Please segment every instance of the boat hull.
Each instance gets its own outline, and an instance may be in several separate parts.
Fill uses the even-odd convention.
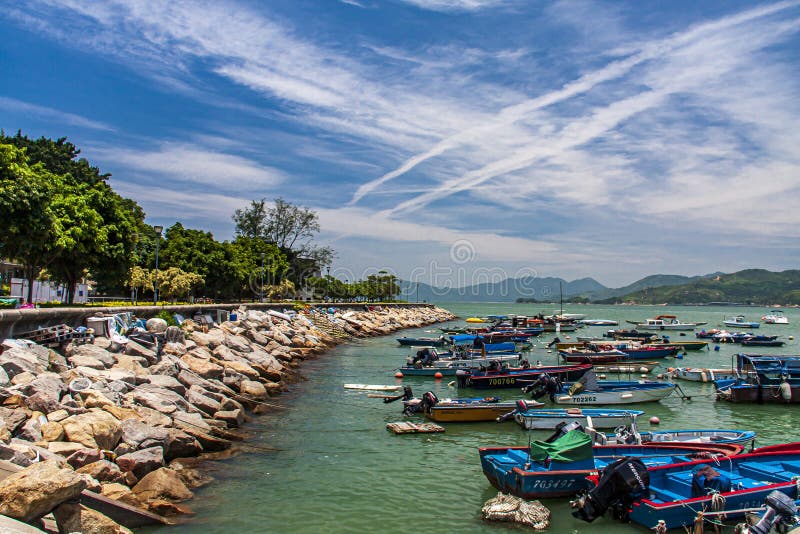
[[[402,346],[418,346],[422,347],[426,346],[441,347],[446,345],[448,341],[438,339],[416,338],[397,338],[398,343]]]
[[[507,414],[513,411],[516,407],[515,403],[509,403],[501,403],[481,405],[455,406],[442,406],[438,405],[431,408],[429,412],[425,414],[428,418],[436,422],[442,423],[455,422],[489,422],[494,421],[499,417]]]
[[[592,427],[604,429],[617,427],[630,424],[632,419],[645,413],[641,411],[627,410],[602,410],[598,409],[580,410],[564,410],[537,409],[515,414],[515,421],[524,428],[530,430],[542,430],[553,429],[562,422],[567,423],[576,421],[588,427],[587,417],[591,417]]]
[[[656,367],[660,365],[660,362],[656,362],[636,361],[638,362],[622,363],[615,363],[594,365],[594,370],[598,373],[617,373],[622,374],[645,373],[650,373]]]
[[[732,369],[689,368],[676,368],[669,374],[674,378],[690,381],[707,383],[719,380],[727,380],[736,378],[736,372]]]
[[[673,393],[675,389],[674,384],[664,383],[658,383],[646,384],[647,387],[636,386],[634,382],[629,388],[622,386],[604,389],[602,385],[598,391],[579,392],[572,395],[566,394],[556,395],[554,400],[555,404],[570,405],[612,405],[629,404],[660,401]]]
[[[546,498],[569,497],[594,486],[586,477],[593,474],[620,457],[629,456],[638,456],[649,466],[662,465],[689,460],[691,455],[706,451],[727,455],[738,453],[742,447],[735,445],[681,444],[682,445],[594,446],[594,466],[587,468],[568,469],[570,464],[561,464],[558,471],[530,470],[527,447],[495,448],[480,448],[479,451],[483,473],[492,485],[501,492],[508,493],[527,500]]]
[[[737,403],[757,403],[800,404],[800,386],[791,386],[791,398],[787,400],[782,397],[778,385],[760,387],[754,384],[744,384],[742,385],[735,385],[719,389],[717,393],[717,399]]]
[[[545,373],[565,381],[572,381],[580,379],[586,372],[593,367],[589,364],[578,364],[574,365],[554,366],[539,366],[524,370],[504,372],[489,372],[469,373],[465,372],[457,373],[458,387],[470,387],[476,389],[484,389],[524,387],[530,385]]]

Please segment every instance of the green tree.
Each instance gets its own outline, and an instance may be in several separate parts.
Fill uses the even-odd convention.
[[[159,294],[168,300],[174,300],[181,297],[186,297],[196,288],[203,285],[204,281],[203,277],[195,273],[187,272],[175,267],[172,267],[158,272],[157,279]]]
[[[40,164],[29,165],[25,150],[6,143],[0,145],[0,227],[0,254],[5,257],[18,260],[22,263],[25,276],[29,282],[27,300],[32,302],[33,292],[33,283],[43,268],[52,260],[53,252],[54,218],[51,210],[50,199],[54,192],[57,178]]]
[[[246,208],[236,210],[233,216],[237,236],[262,239],[277,246],[286,256],[290,264],[289,276],[296,284],[303,283],[306,279],[330,265],[335,255],[333,249],[315,244],[314,239],[320,230],[318,215],[313,210],[290,203],[281,198],[276,198],[272,206],[267,206],[265,199],[254,201]]]
[[[125,282],[126,286],[132,289],[134,293],[133,302],[137,302],[140,288],[143,292],[147,289],[153,287],[152,280],[152,275],[150,271],[144,269],[137,265],[130,268]]]

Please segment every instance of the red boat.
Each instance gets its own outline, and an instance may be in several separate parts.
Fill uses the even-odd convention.
[[[459,387],[468,387],[479,389],[522,387],[531,385],[535,382],[544,374],[566,382],[578,381],[586,372],[592,368],[592,364],[584,363],[585,364],[543,366],[512,368],[497,370],[475,371],[458,371],[456,375]]]

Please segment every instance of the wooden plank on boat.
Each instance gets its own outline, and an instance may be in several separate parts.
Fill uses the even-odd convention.
[[[363,384],[344,384],[345,389],[363,390],[372,391],[396,391],[401,389],[402,385],[385,385]]]
[[[441,426],[431,423],[393,422],[395,423],[387,423],[387,429],[397,434],[416,433],[429,433],[444,432],[445,428]]]

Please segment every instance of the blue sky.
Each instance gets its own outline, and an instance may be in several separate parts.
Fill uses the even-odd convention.
[[[324,231],[320,238],[339,252],[332,273],[349,280],[385,267],[403,277],[457,285],[480,276],[590,276],[616,287],[653,273],[694,274],[757,267],[779,270],[797,267],[800,181],[800,2],[684,1],[599,2],[595,1],[440,0],[102,1],[0,0],[0,128],[33,136],[68,137],[103,171],[112,173],[112,187],[143,205],[152,224],[182,224],[212,231],[219,240],[233,237],[232,212],[252,199],[281,197],[317,210]]]

